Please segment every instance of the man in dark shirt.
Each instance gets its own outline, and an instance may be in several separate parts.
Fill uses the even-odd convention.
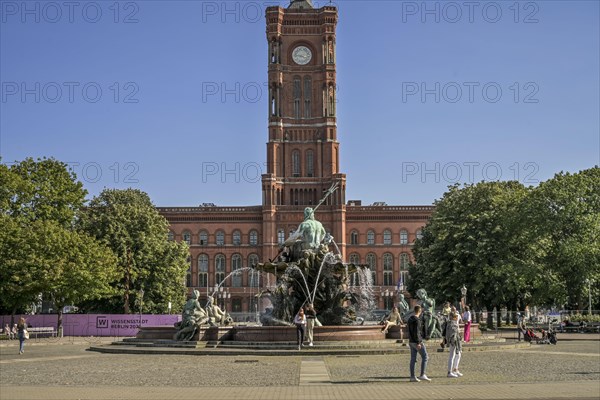
[[[414,315],[409,318],[408,323],[409,345],[411,351],[410,368],[410,382],[418,382],[422,380],[427,381],[431,381],[431,379],[427,377],[426,370],[428,359],[428,355],[424,342],[423,344],[422,329],[422,322],[420,318],[422,311],[421,306],[417,305],[414,308]],[[417,353],[419,353],[421,357],[421,373],[418,379],[415,375],[415,366],[417,358]]]
[[[308,346],[313,346],[313,332],[316,320],[316,311],[313,304],[309,303],[305,312],[305,314],[307,319],[306,336],[309,343]]]

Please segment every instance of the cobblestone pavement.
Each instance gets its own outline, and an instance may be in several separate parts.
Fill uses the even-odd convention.
[[[460,368],[465,377],[457,379],[446,379],[447,353],[430,352],[429,376],[434,380],[430,383],[408,383],[408,355],[301,357],[252,357],[99,354],[86,351],[89,344],[76,342],[27,346],[25,354],[18,356],[17,343],[0,346],[0,399],[73,399],[78,398],[101,399],[132,398],[154,399],[203,398],[219,399],[238,398],[248,399],[261,398],[361,399],[434,398],[497,399],[520,398],[600,398],[600,341],[559,342],[558,346],[534,345],[525,349],[464,353]]]

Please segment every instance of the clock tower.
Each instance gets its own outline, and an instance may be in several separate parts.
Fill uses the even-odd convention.
[[[336,106],[336,30],[338,16],[336,7],[328,6],[316,9],[310,0],[293,0],[287,8],[269,6],[266,10],[266,33],[268,45],[268,79],[269,95],[268,118],[267,173],[262,176],[264,244],[276,245],[275,240],[281,242],[281,229],[288,235],[291,228],[303,220],[302,213],[305,207],[314,207],[333,183],[338,183],[338,188],[317,211],[316,216],[341,245],[346,234],[344,225],[346,176],[339,171],[339,143],[337,139]]]

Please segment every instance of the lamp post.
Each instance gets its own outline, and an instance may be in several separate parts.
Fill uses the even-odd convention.
[[[142,321],[143,303],[144,291],[143,287],[142,287],[139,292],[140,300],[140,329],[142,325]]]
[[[466,305],[466,301],[467,289],[464,283],[460,290],[461,292],[462,297],[461,298],[461,311],[464,311],[464,309]]]
[[[592,304],[591,285],[591,279],[587,278],[586,281],[588,284],[588,302],[589,300],[588,308],[588,312],[591,317],[592,313]]]

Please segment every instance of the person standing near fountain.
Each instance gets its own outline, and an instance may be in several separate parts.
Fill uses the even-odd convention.
[[[308,346],[313,346],[313,330],[315,325],[316,319],[316,311],[313,304],[309,303],[305,312],[307,322],[306,329],[306,337],[308,342]]]
[[[408,321],[409,345],[411,353],[410,364],[410,382],[418,382],[422,380],[431,381],[431,379],[427,377],[426,370],[428,359],[428,354],[424,343],[423,343],[421,318],[420,318],[422,310],[421,306],[417,305],[414,308],[414,315],[411,316]],[[417,353],[419,353],[421,357],[421,375],[417,378],[415,375],[415,366],[417,357]]]
[[[307,320],[302,307],[296,315],[294,319],[294,323],[297,329],[297,338],[298,350],[300,350],[303,345]]]
[[[462,318],[464,322],[464,341],[469,343],[470,339],[470,330],[472,319],[472,317],[469,306],[465,306],[464,311]]]
[[[448,371],[447,378],[458,378],[464,375],[457,369],[460,362],[462,353],[462,348],[459,324],[459,314],[453,311],[450,315],[446,325],[446,332],[445,337],[449,347]]]

